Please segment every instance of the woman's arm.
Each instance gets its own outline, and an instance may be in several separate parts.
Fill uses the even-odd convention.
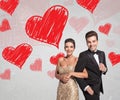
[[[55,76],[56,78],[64,83],[67,83],[69,79],[68,75],[69,77],[69,74],[59,74],[59,72],[58,72],[56,67]]]
[[[62,79],[62,78],[58,71],[58,66],[60,66],[60,60],[59,58],[56,68],[55,73],[55,77],[60,80]]]
[[[69,73],[70,75],[71,76],[79,78],[88,78],[88,74],[86,69],[84,69],[83,72],[71,72]]]
[[[56,67],[55,73],[55,77],[60,80],[64,83],[65,83],[69,80],[68,75],[69,74],[59,74],[58,67],[59,65],[60,67],[61,58],[60,60],[59,58],[58,63]]]
[[[57,67],[56,65],[55,76],[56,78],[60,80],[61,80],[61,76],[58,72]]]

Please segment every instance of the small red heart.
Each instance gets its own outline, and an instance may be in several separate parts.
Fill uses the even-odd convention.
[[[5,73],[1,73],[0,76],[1,79],[5,79],[10,80],[10,73],[11,73],[10,69],[8,69],[3,72]]]
[[[120,54],[116,54],[115,52],[110,52],[108,56],[112,64],[112,66],[113,66],[118,63],[120,62]]]
[[[59,53],[55,56],[51,56],[50,58],[50,62],[55,65],[57,65],[58,61],[58,60],[60,57],[64,57],[64,53]]]
[[[5,18],[2,22],[2,25],[0,25],[0,31],[3,32],[7,30],[11,29],[9,23],[10,22],[6,19]]]
[[[16,8],[19,3],[19,0],[0,0],[0,8],[5,11],[11,15],[12,15],[12,14]]]
[[[49,71],[47,72],[48,76],[50,76],[52,78],[56,77],[55,76],[55,70],[51,71]]]
[[[15,48],[11,47],[7,47],[3,50],[2,55],[4,59],[11,63],[12,63],[20,68],[22,68],[22,66],[25,62],[27,58],[28,58],[32,51],[32,47],[28,44],[24,43],[20,45]]]
[[[28,36],[33,39],[46,43],[56,46],[58,48],[59,43],[62,36],[62,33],[68,18],[68,13],[67,9],[62,6],[58,5],[54,6],[53,6],[47,10],[43,17],[39,16],[33,16],[30,18],[28,20],[26,24],[26,25],[25,29]]]
[[[92,14],[95,9],[100,0],[76,0],[79,5],[88,10],[89,10]]]
[[[108,35],[112,25],[109,23],[107,23],[107,24],[99,26],[99,31],[107,35]]]
[[[30,69],[33,71],[42,71],[42,60],[40,59],[36,59],[34,63],[30,65]]]

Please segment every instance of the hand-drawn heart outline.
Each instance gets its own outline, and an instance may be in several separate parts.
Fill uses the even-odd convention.
[[[38,60],[37,58],[33,64],[30,64],[30,69],[33,71],[42,71],[42,60],[39,58]]]
[[[12,46],[8,47],[7,47],[3,50],[2,55],[4,59],[13,64],[17,66],[21,69],[23,64],[24,64],[27,59],[31,53],[32,51],[32,47],[28,44],[26,43],[24,43],[19,45],[15,48],[11,47]]]
[[[89,10],[92,14],[98,4],[100,0],[76,0],[77,3],[84,8],[88,10]]]
[[[19,0],[0,0],[0,8],[5,11],[11,15],[12,15],[19,3]]]
[[[110,23],[106,23],[105,25],[100,25],[98,29],[98,30],[106,35],[108,35],[110,30],[112,26]]]
[[[50,76],[52,78],[56,77],[55,76],[55,70],[51,71],[49,71],[47,72],[48,76]]]
[[[10,69],[6,69],[3,73],[0,74],[0,78],[3,79],[10,80],[10,73],[11,73]]]
[[[57,65],[58,61],[58,60],[60,57],[64,57],[64,53],[60,53],[62,52],[59,53],[55,56],[51,56],[50,59],[51,64]]]
[[[62,33],[68,18],[68,10],[62,6],[60,5],[57,5],[50,7],[45,13],[43,17],[39,16],[33,16],[28,19],[26,23],[25,29],[27,34],[29,37],[38,41],[50,44],[56,46],[58,48],[59,43],[62,36]]]
[[[69,20],[70,25],[77,31],[78,34],[89,22],[89,20],[85,17],[75,18],[77,17],[71,17]]]
[[[11,29],[9,23],[10,22],[6,19],[3,19],[2,24],[0,26],[0,31],[3,32]]]
[[[108,56],[108,57],[110,60],[112,64],[112,66],[113,66],[120,62],[120,54],[116,54],[115,52],[110,52]]]

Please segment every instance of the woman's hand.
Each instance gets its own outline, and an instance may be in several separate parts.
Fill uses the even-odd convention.
[[[69,72],[68,76],[66,77],[69,78],[74,75],[72,74],[75,72]]]
[[[60,79],[63,83],[67,83],[69,80],[69,74],[62,74],[61,77],[61,79]]]

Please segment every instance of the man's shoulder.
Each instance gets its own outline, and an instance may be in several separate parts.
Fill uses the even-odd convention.
[[[79,54],[85,54],[89,51],[87,50],[83,51]]]
[[[99,51],[98,52],[103,53],[105,52],[101,50],[97,50]]]
[[[80,52],[79,56],[80,55],[86,55],[88,51],[89,50],[87,50]]]
[[[84,56],[88,55],[90,53],[89,50],[87,50],[80,52],[80,54],[78,55]],[[101,54],[105,54],[105,52],[101,50],[96,50]]]

